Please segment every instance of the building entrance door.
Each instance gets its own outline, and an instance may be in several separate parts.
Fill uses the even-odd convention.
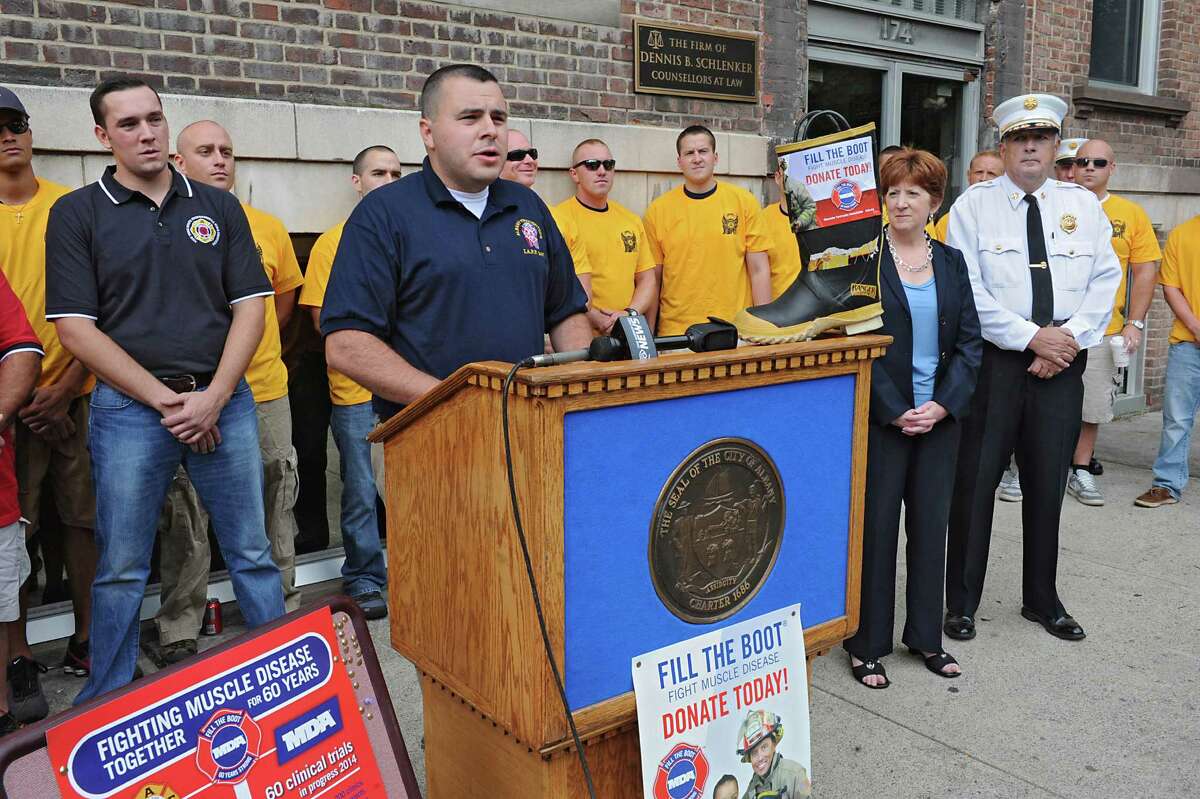
[[[808,110],[831,109],[843,114],[852,125],[874,121],[878,127],[881,146],[896,144],[925,149],[942,158],[948,169],[948,186],[943,208],[947,208],[966,185],[967,162],[974,153],[978,123],[976,113],[979,89],[977,83],[965,81],[962,70],[833,48],[813,47],[809,51]]]

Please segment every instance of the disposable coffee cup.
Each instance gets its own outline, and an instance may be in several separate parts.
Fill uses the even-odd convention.
[[[1124,368],[1129,366],[1130,361],[1129,354],[1125,348],[1125,340],[1123,335],[1115,335],[1110,338],[1110,343],[1113,361],[1116,368]]]

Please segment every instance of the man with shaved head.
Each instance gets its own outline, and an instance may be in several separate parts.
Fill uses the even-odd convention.
[[[264,332],[244,374],[255,400],[259,445],[263,464],[266,531],[275,563],[280,568],[287,611],[299,608],[300,591],[294,586],[296,524],[293,511],[298,489],[297,458],[292,442],[292,421],[288,396],[288,374],[281,356],[281,334],[295,306],[298,287],[304,282],[292,244],[283,223],[274,216],[244,203],[241,204],[273,295],[265,304]],[[159,642],[145,641],[142,646],[159,666],[177,662],[195,654],[207,591],[210,561],[208,518],[184,470],[178,470],[169,493],[161,554],[162,602],[156,618]],[[178,134],[173,162],[180,173],[193,180],[232,193],[236,183],[236,159],[231,135],[217,122],[206,120],[187,125]]]
[[[326,365],[331,405],[330,424],[338,451],[342,489],[340,505],[340,528],[346,557],[342,568],[343,592],[354,599],[368,619],[382,618],[388,614],[384,596],[386,585],[386,557],[380,542],[376,507],[377,491],[372,462],[372,448],[367,436],[376,424],[371,392],[344,374]],[[344,221],[319,236],[310,252],[304,287],[299,302],[311,313],[315,329],[320,329],[320,316],[333,264],[346,225]],[[373,145],[360,151],[353,162],[349,181],[360,199],[375,190],[401,179],[401,164],[395,152],[385,145]]]
[[[1113,420],[1113,407],[1120,380],[1113,353],[1115,337],[1126,355],[1134,354],[1142,343],[1146,320],[1158,275],[1158,262],[1162,256],[1150,219],[1141,206],[1131,200],[1108,193],[1108,184],[1116,168],[1115,154],[1110,145],[1102,139],[1089,139],[1078,148],[1074,160],[1074,181],[1090,190],[1099,198],[1113,229],[1112,243],[1122,268],[1121,280],[1114,299],[1113,314],[1102,342],[1089,349],[1083,378],[1084,396],[1081,429],[1066,490],[1084,505],[1103,506],[1104,496],[1096,480],[1097,465],[1093,457],[1099,426]]]
[[[538,170],[538,150],[531,146],[530,142],[524,134],[518,130],[509,128],[507,132],[507,150],[506,159],[501,171],[500,178],[515,181],[531,189],[536,181]]]

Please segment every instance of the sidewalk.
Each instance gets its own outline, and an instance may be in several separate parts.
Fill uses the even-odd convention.
[[[989,576],[975,641],[945,643],[966,671],[962,678],[947,681],[931,674],[899,644],[904,607],[897,610],[897,651],[885,661],[894,686],[875,692],[854,683],[840,648],[815,663],[812,702],[812,767],[816,797],[1079,797],[1191,797],[1200,792],[1200,699],[1200,490],[1195,483],[1181,504],[1154,510],[1135,508],[1131,500],[1151,485],[1149,468],[1158,447],[1161,416],[1148,414],[1103,427],[1097,455],[1106,467],[1101,483],[1109,504],[1102,508],[1089,508],[1065,498],[1058,583],[1065,604],[1085,628],[1089,638],[1079,643],[1062,642],[1019,616],[1021,548],[1020,504],[997,503]],[[370,624],[414,767],[424,791],[420,693],[414,668],[391,649],[386,619]],[[65,709],[83,682],[56,669],[42,679],[53,713]],[[65,642],[37,647],[38,657],[47,664],[60,664]],[[1200,437],[1192,445],[1191,472],[1200,476]],[[201,639],[205,647],[237,632],[230,626],[225,637]],[[904,595],[902,559],[899,597]]]

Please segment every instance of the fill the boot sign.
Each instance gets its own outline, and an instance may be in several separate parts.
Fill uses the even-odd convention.
[[[803,266],[795,281],[772,303],[744,309],[735,319],[741,339],[760,344],[807,340],[827,331],[841,331],[850,336],[881,327],[882,307],[879,298],[880,237],[882,228],[881,199],[877,190],[875,125],[871,124],[777,147],[776,152],[784,171],[784,192],[791,229],[796,234]]]

